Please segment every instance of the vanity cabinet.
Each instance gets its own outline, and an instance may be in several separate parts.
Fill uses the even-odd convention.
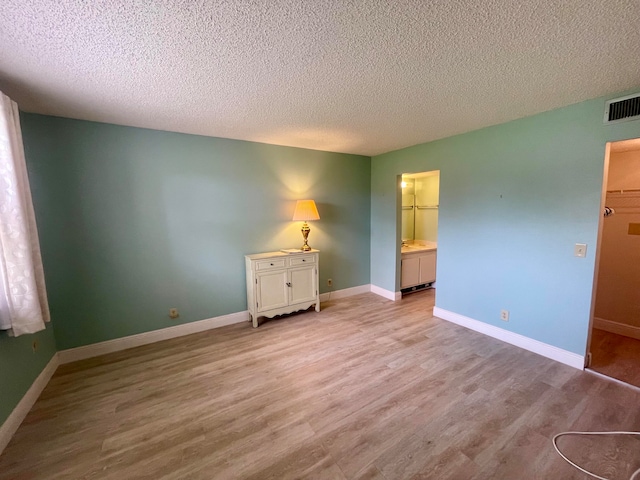
[[[245,256],[247,288],[247,295],[248,309],[254,328],[258,326],[258,316],[270,317],[307,309],[313,305],[318,313],[320,309],[318,285],[319,251],[312,250],[309,252],[289,254],[281,252],[272,252]]]
[[[427,284],[435,282],[436,278],[436,261],[437,251],[433,248],[432,250],[418,251],[406,254],[402,254],[401,267],[401,289],[408,288],[419,285]]]

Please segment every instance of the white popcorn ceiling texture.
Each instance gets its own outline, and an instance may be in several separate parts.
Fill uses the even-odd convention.
[[[0,89],[17,101],[24,111],[149,128],[341,152],[373,155],[503,122],[604,95],[640,88],[640,0],[437,0],[433,1],[403,0],[225,0],[1,0],[0,5]]]

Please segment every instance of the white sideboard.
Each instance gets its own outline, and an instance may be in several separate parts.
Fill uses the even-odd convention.
[[[247,297],[248,309],[254,328],[258,326],[258,316],[270,317],[307,309],[315,304],[315,311],[320,312],[320,304],[318,286],[319,250],[312,250],[304,253],[293,253],[273,252],[249,255],[245,255],[247,290]]]

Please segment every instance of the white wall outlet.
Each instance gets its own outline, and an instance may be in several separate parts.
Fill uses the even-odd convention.
[[[331,278],[327,279],[327,285],[328,287],[332,287],[333,286],[333,282]]]
[[[580,243],[576,243],[574,247],[574,256],[583,258],[586,257],[587,245],[585,244]]]
[[[176,308],[170,308],[169,311],[169,317],[173,319],[178,318],[179,316],[178,309]]]
[[[509,311],[507,310],[501,310],[500,315],[500,319],[507,322],[509,321]]]

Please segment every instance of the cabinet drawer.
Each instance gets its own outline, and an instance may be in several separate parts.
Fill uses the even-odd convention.
[[[295,266],[313,264],[315,263],[315,255],[313,255],[305,256],[307,255],[300,257],[295,257],[291,258],[291,266]]]
[[[275,258],[273,259],[262,260],[256,262],[256,271],[262,271],[272,269],[286,268],[286,258]]]

